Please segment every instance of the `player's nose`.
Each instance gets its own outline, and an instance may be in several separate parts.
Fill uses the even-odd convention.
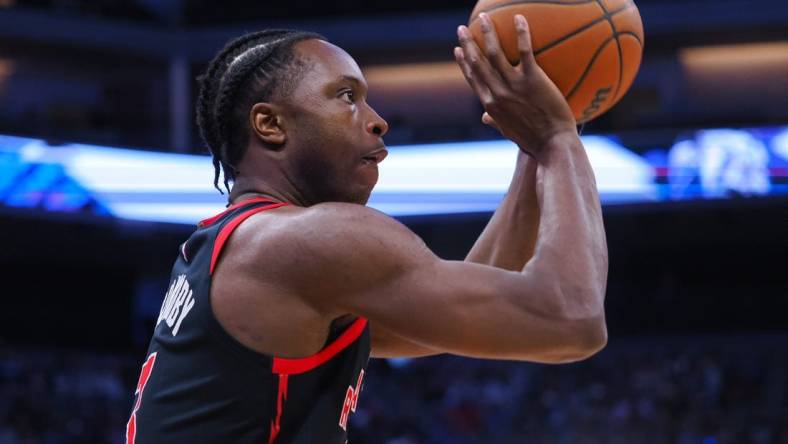
[[[388,132],[389,126],[388,124],[373,108],[369,107],[369,110],[371,115],[369,120],[367,123],[366,128],[369,133],[376,135],[380,137],[384,136]]]

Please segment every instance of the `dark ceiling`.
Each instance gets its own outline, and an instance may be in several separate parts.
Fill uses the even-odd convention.
[[[273,2],[269,1],[227,0],[218,2],[210,0],[171,1],[137,0],[130,1],[108,0],[19,0],[11,2],[13,7],[31,9],[44,9],[69,14],[87,15],[149,23],[193,25],[198,26],[202,25],[233,24],[258,20],[300,18],[323,18],[347,16],[371,16],[384,14],[419,13],[434,11],[461,10],[471,10],[476,2],[472,0],[431,0],[427,1],[409,0],[387,0],[374,2],[363,0],[309,1],[302,0]]]
[[[0,0],[0,133],[123,146],[183,151],[201,150],[192,118],[195,78],[224,43],[247,32],[271,26],[317,31],[352,54],[363,68],[452,63],[450,50],[456,43],[456,26],[468,19],[474,0],[323,0],[290,0],[285,2],[226,0]],[[647,35],[643,62],[636,82],[621,104],[585,128],[589,133],[655,130],[672,140],[675,131],[701,127],[773,125],[788,121],[785,44],[788,26],[788,1],[784,0],[637,0]],[[370,100],[400,130],[389,133],[386,141],[398,144],[484,139],[496,136],[477,121],[481,107],[462,83],[454,93],[440,96],[431,89],[427,102],[422,93],[384,95]],[[738,51],[701,69],[688,70],[686,47],[756,44]],[[772,50],[768,59],[737,63],[738,59],[765,44]],[[641,139],[653,141],[651,132]]]
[[[195,26],[242,23],[259,20],[308,19],[331,18],[357,16],[378,16],[390,14],[399,14],[456,11],[471,11],[477,1],[471,0],[344,0],[322,1],[307,0],[269,1],[237,0],[170,0],[164,1],[144,0],[7,0],[8,7],[31,9],[42,9],[67,15],[83,15],[132,21],[153,24]],[[683,0],[636,0],[638,5],[661,4],[682,5]],[[712,0],[702,0],[711,6],[720,2]]]

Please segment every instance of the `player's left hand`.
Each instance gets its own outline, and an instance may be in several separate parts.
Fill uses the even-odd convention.
[[[515,67],[506,59],[493,24],[487,14],[480,14],[485,50],[481,50],[465,26],[458,27],[458,37],[461,46],[455,48],[454,55],[466,79],[486,109],[481,121],[496,128],[506,137],[518,144],[522,150],[538,156],[554,137],[562,134],[571,133],[576,136],[575,119],[563,95],[536,62],[533,52],[528,23],[522,15],[515,15],[514,22],[517,31],[520,60]]]

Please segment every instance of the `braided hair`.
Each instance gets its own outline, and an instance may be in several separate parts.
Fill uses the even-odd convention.
[[[311,39],[324,39],[320,35],[309,32],[290,30],[266,30],[247,34],[229,42],[209,64],[205,73],[198,78],[199,90],[196,107],[196,118],[201,137],[212,155],[215,172],[214,186],[224,195],[219,185],[220,173],[224,175],[224,187],[230,193],[229,182],[235,180],[238,163],[241,159],[248,143],[248,112],[255,103],[270,100],[274,95],[283,96],[290,94],[306,70],[306,63],[295,59],[293,46],[300,41]]]

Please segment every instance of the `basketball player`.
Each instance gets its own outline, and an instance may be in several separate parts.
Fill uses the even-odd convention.
[[[505,60],[488,17],[483,17],[487,51],[484,55],[461,26],[455,58],[485,108],[484,122],[493,125],[522,149],[509,193],[465,261],[444,261],[435,256],[418,237],[392,218],[364,206],[377,180],[379,163],[387,156],[383,141],[388,125],[366,102],[367,86],[358,65],[346,52],[310,32],[262,31],[231,42],[212,62],[201,82],[197,119],[218,173],[223,170],[231,204],[224,212],[203,222],[181,247],[137,389],[127,433],[127,443],[346,443],[348,417],[356,409],[369,357],[418,356],[445,353],[476,357],[555,363],[576,361],[592,355],[607,343],[603,306],[607,268],[605,236],[594,177],[566,101],[534,61],[526,20],[516,18],[522,62],[515,68]]]

